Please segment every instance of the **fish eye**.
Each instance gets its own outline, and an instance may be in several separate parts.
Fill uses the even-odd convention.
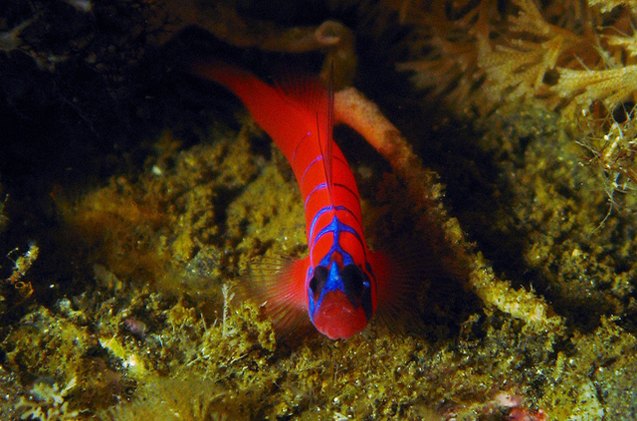
[[[363,272],[361,268],[353,264],[351,264],[344,267],[341,272],[341,278],[345,287],[345,291],[351,303],[355,306],[362,306],[368,319],[371,318],[373,310],[372,308],[371,287],[370,281],[367,275]]]
[[[350,299],[357,297],[361,297],[366,287],[369,287],[369,283],[366,278],[361,269],[357,266],[353,264],[349,264],[344,267],[341,272],[341,278],[342,278],[346,293]]]
[[[315,270],[312,278],[309,284],[310,289],[315,300],[319,298],[321,292],[324,287],[327,280],[328,274],[328,270],[323,266],[317,266]]]

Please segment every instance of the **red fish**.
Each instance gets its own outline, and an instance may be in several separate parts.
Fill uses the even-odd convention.
[[[363,330],[377,310],[378,304],[390,295],[387,280],[389,261],[384,255],[369,249],[364,238],[359,192],[354,177],[342,152],[332,139],[333,119],[333,94],[318,81],[305,80],[297,82],[295,89],[286,90],[269,85],[245,70],[220,62],[193,65],[193,70],[197,75],[214,81],[224,86],[240,98],[255,120],[273,140],[290,164],[300,188],[304,203],[309,256],[290,263],[277,277],[268,297],[271,306],[280,309],[304,309],[317,330],[331,339],[345,339]]]

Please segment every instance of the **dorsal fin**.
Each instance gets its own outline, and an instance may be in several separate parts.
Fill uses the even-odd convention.
[[[315,117],[316,132],[323,164],[329,197],[333,200],[333,137],[332,139],[333,131],[334,99],[332,70],[330,70],[330,76],[327,88],[319,78],[307,76],[290,76],[282,78],[277,82],[277,86],[285,95],[285,96],[307,108]]]
[[[304,107],[311,112],[315,112],[320,110],[325,107],[326,95],[325,96],[326,89],[322,82],[317,78],[302,72],[298,74],[286,73],[276,76],[274,80],[274,86],[281,91],[283,95],[292,101]]]
[[[323,156],[324,167],[326,172],[326,177],[329,195],[332,200],[333,198],[333,168],[332,164],[333,152],[333,130],[334,100],[333,63],[331,63],[327,91],[327,125],[327,133],[325,133],[325,141],[326,145],[321,144],[321,152]]]

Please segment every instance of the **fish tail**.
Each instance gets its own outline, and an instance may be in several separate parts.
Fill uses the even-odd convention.
[[[191,72],[199,77],[217,82],[233,92],[244,101],[244,97],[247,97],[251,91],[263,89],[260,84],[268,86],[257,78],[251,73],[238,67],[216,59],[208,59],[204,61],[198,61],[191,64]]]
[[[287,95],[282,88],[269,85],[251,73],[236,66],[214,59],[192,63],[191,68],[192,73],[204,79],[211,80],[225,87],[237,96],[244,104],[256,122],[273,140],[289,161],[298,142],[303,138],[307,131],[308,121],[313,122],[315,117],[307,112],[306,108],[296,100]]]

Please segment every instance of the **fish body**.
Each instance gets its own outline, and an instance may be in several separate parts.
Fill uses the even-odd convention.
[[[290,164],[300,188],[304,204],[309,255],[292,263],[277,276],[268,298],[273,306],[281,310],[297,308],[306,310],[310,320],[319,331],[331,339],[348,338],[364,329],[377,309],[379,288],[384,286],[388,266],[386,256],[369,249],[364,238],[359,192],[354,177],[342,152],[332,139],[333,117],[333,95],[317,80],[301,79],[285,89],[267,84],[251,73],[234,66],[218,62],[193,65],[193,73],[223,85],[241,100],[257,123],[272,139]]]

